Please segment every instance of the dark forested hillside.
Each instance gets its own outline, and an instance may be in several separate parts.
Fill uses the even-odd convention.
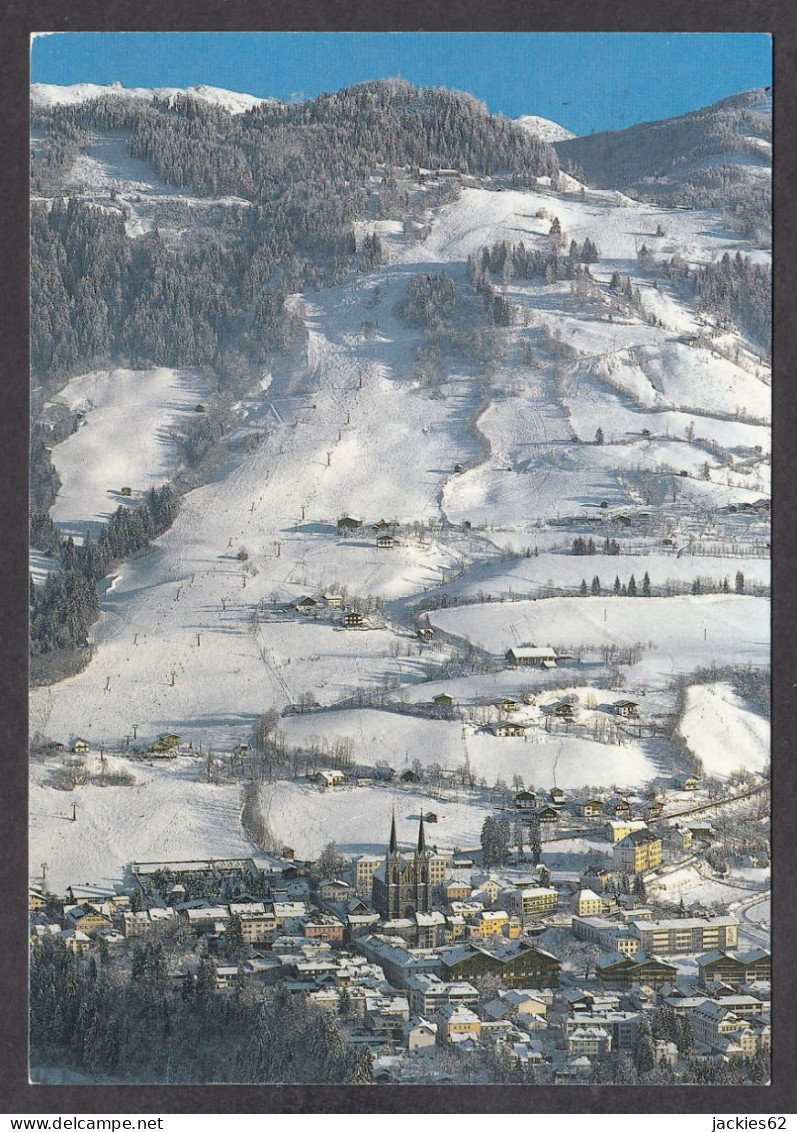
[[[131,155],[145,160],[169,184],[210,198],[230,193],[251,202],[253,207],[232,211],[201,247],[167,248],[157,234],[138,240],[126,238],[122,211],[75,201],[35,207],[32,225],[32,369],[37,381],[51,389],[76,369],[117,362],[224,368],[224,357],[233,349],[255,359],[291,344],[294,329],[282,308],[287,292],[334,282],[358,263],[352,221],[365,215],[371,176],[376,166],[448,167],[476,174],[505,173],[524,185],[558,170],[555,150],[503,118],[490,116],[482,104],[465,94],[418,90],[403,82],[363,84],[298,105],[267,104],[239,117],[184,97],[152,101],[104,98],[84,104],[33,111],[33,124],[45,139],[32,158],[33,188],[58,196],[59,179],[94,134],[111,131],[126,134]],[[384,191],[395,191],[389,177]]]
[[[772,136],[771,103],[768,91],[754,89],[685,115],[655,122],[638,124],[621,131],[603,132],[555,143],[562,167],[572,171],[594,187],[618,189],[635,197],[667,204],[695,207],[725,207],[739,218],[739,226],[749,237],[767,229],[771,202],[768,179],[763,175],[770,164],[769,146]]]

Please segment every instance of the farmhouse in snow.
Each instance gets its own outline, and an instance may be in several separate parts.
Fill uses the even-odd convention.
[[[614,713],[623,717],[636,716],[638,713],[638,703],[628,700],[618,700],[613,706]]]
[[[492,725],[491,730],[494,735],[502,737],[516,737],[525,736],[526,728],[523,724],[507,721],[502,721]]]
[[[319,786],[326,788],[332,788],[344,786],[345,778],[343,773],[337,770],[329,769],[321,769],[315,772],[314,779]]]
[[[338,520],[337,525],[339,533],[345,534],[358,529],[363,526],[363,520],[357,517],[348,515],[344,515]]]
[[[514,667],[521,666],[551,668],[556,668],[557,652],[549,646],[544,647],[532,646],[516,646],[509,649],[506,654],[507,663]]]

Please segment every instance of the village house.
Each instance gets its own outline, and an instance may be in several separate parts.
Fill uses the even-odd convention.
[[[72,740],[70,744],[70,748],[73,753],[82,754],[88,753],[91,748],[89,741],[79,737]]]
[[[64,928],[77,930],[90,936],[100,930],[112,927],[112,921],[110,916],[95,905],[87,903],[82,903],[75,905],[68,905],[64,907]]]
[[[514,804],[516,809],[521,810],[533,810],[537,804],[537,794],[532,791],[522,790],[515,795]]]
[[[557,889],[544,887],[525,887],[507,892],[507,902],[513,910],[523,915],[542,915],[556,911],[558,903],[559,894]]]
[[[363,627],[365,622],[364,614],[356,610],[346,610],[343,614],[341,623],[344,628],[356,628]]]
[[[532,667],[555,668],[557,660],[557,652],[549,646],[544,647],[532,646],[514,646],[506,651],[506,662],[513,667]]]
[[[435,634],[435,630],[429,626],[421,626],[417,631],[416,635],[420,640],[428,642],[428,641],[432,640]]]
[[[519,723],[507,721],[501,721],[491,725],[490,730],[495,736],[502,737],[524,737],[527,729],[525,725]]]
[[[571,923],[571,932],[578,938],[597,943],[606,953],[618,952],[624,955],[635,955],[640,951],[639,939],[632,934],[627,926],[620,919],[609,919],[601,915],[583,916],[575,915]]]
[[[479,1002],[479,992],[472,984],[466,981],[446,982],[430,972],[409,976],[406,985],[411,1010],[418,1014],[433,1014],[443,1005],[447,1003],[470,1006]]]
[[[574,713],[572,705],[565,701],[557,701],[551,704],[545,705],[541,709],[545,715],[566,722],[570,722],[574,717]]]
[[[633,701],[625,699],[621,699],[614,703],[612,709],[615,714],[624,718],[637,716],[639,704]]]
[[[565,803],[565,793],[561,788],[554,786],[549,792],[550,801],[553,806],[563,806]]]
[[[339,533],[348,534],[359,529],[363,526],[363,520],[355,516],[347,515],[343,515],[337,522],[337,528]]]
[[[600,866],[590,865],[582,874],[579,880],[582,887],[592,889],[602,894],[611,885],[612,879],[612,874],[606,869]]]
[[[511,697],[506,697],[496,702],[496,707],[501,711],[508,713],[514,712],[518,710],[520,705],[519,705],[518,701]]]
[[[288,933],[301,933],[303,925],[308,913],[307,904],[303,901],[273,901],[273,912],[277,927],[281,931]]]
[[[67,949],[75,953],[82,953],[88,951],[91,946],[91,941],[86,933],[78,929],[67,928],[61,931],[58,937]]]
[[[651,820],[660,817],[662,814],[664,809],[664,805],[661,801],[653,800],[648,803],[645,808],[645,815],[647,820]]]
[[[442,692],[432,697],[432,703],[439,709],[448,710],[454,707],[455,702],[454,697],[447,693]]]
[[[603,810],[603,803],[597,799],[586,799],[584,800],[578,800],[573,803],[573,807],[577,816],[592,817],[596,817],[601,815]]]
[[[403,1038],[403,1027],[409,1020],[410,1014],[408,1001],[406,997],[399,995],[389,995],[375,994],[366,1000],[365,1022],[368,1027],[374,1032],[400,1042]]]
[[[362,855],[354,859],[352,867],[355,892],[361,896],[367,896],[371,894],[373,874],[384,858],[373,855]]]
[[[752,1028],[750,1022],[738,1014],[733,1008],[722,1001],[706,1000],[687,1014],[690,1027],[696,1041],[712,1049],[738,1056],[751,1056],[756,1052],[757,1042],[754,1037],[746,1042],[742,1039],[742,1035],[749,1035]],[[739,1048],[729,1050],[723,1039],[733,1037]]]
[[[380,534],[376,539],[376,544],[377,548],[385,549],[394,548],[399,545],[397,540],[392,534]]]
[[[671,1041],[661,1039],[653,1041],[655,1062],[658,1067],[665,1067],[671,1069],[675,1069],[680,1055],[677,1045]]]
[[[328,878],[320,880],[317,891],[319,897],[322,901],[329,902],[342,902],[348,899],[350,891],[350,887],[345,881],[334,878]]]
[[[464,1039],[480,1040],[482,1022],[477,1015],[467,1007],[448,1002],[441,1007],[434,1016],[447,1042],[456,1044]]]
[[[697,790],[699,783],[699,778],[694,775],[686,775],[688,776],[677,778],[675,780],[675,788],[679,790],[691,792]]]
[[[521,990],[510,990],[499,993],[499,997],[488,1002],[482,1007],[482,1013],[487,1017],[496,1021],[504,1018],[517,1016],[527,1022],[533,1019],[546,1019],[548,1004],[540,997],[529,991]]]
[[[633,1050],[636,1044],[638,1029],[643,1016],[640,1012],[597,1008],[589,1011],[582,1011],[564,1020],[564,1028],[566,1037],[580,1028],[601,1027],[611,1037],[613,1050]]]
[[[613,849],[613,858],[616,870],[621,873],[635,874],[660,866],[662,858],[662,845],[661,838],[648,829],[640,829],[630,833],[615,845]]]
[[[549,826],[558,823],[560,815],[557,809],[552,806],[545,805],[535,811],[535,815],[541,826]]]
[[[568,1053],[577,1056],[585,1056],[591,1058],[601,1058],[611,1052],[612,1042],[610,1034],[600,1026],[593,1027],[578,1027],[569,1034],[567,1040]]]
[[[313,776],[313,780],[320,786],[326,789],[337,788],[344,786],[345,782],[345,775],[340,771],[332,769],[318,769]]]
[[[412,1017],[402,1028],[402,1035],[407,1049],[410,1053],[436,1046],[438,1029],[437,1023],[416,1015]]]
[[[214,969],[216,990],[223,992],[233,990],[239,985],[240,979],[240,970],[238,966],[226,964],[225,965],[217,964]]]
[[[614,844],[624,840],[631,833],[647,829],[647,825],[645,821],[641,820],[609,820],[605,826],[608,840]]]
[[[426,912],[416,911],[413,917],[415,924],[414,940],[417,947],[428,948],[441,946],[445,943],[446,929],[446,918],[444,914],[436,909]]]
[[[694,840],[692,832],[689,828],[679,825],[669,827],[666,836],[666,844],[668,849],[677,851],[684,852],[692,848]]]
[[[46,896],[41,890],[34,888],[29,888],[28,907],[29,912],[35,913],[43,910],[47,905],[48,901]]]
[[[326,607],[331,608],[341,608],[343,604],[343,598],[340,594],[326,593],[322,595]]]
[[[344,935],[344,924],[334,916],[317,912],[313,912],[303,925],[303,934],[310,939],[320,939],[331,944],[342,944]]]
[[[251,906],[246,910],[242,910],[236,913],[235,909],[242,906],[230,904],[231,913],[239,915],[241,930],[244,941],[247,945],[254,945],[271,941],[275,938],[277,927],[276,919],[271,911],[266,911],[262,904],[263,911],[252,910]]]
[[[303,613],[310,612],[314,610],[318,607],[319,603],[315,598],[306,595],[293,604],[293,609],[298,612]]]
[[[619,819],[630,817],[631,809],[631,805],[624,797],[617,797],[609,800],[604,807],[606,814],[612,818]]]
[[[587,917],[600,916],[604,910],[604,902],[603,897],[591,890],[582,888],[576,895],[574,902],[575,911],[577,916],[582,917]]]
[[[508,913],[503,910],[492,911],[488,910],[481,910],[471,917],[467,927],[467,938],[484,939],[503,934],[508,925],[509,917]]]
[[[462,879],[452,878],[444,883],[442,887],[442,898],[447,905],[453,902],[469,901],[468,900],[472,892],[471,886]]]

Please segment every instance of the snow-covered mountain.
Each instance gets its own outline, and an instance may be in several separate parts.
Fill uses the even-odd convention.
[[[186,95],[225,110],[232,114],[241,114],[261,105],[278,101],[274,99],[267,99],[202,84],[185,88],[126,88],[117,82],[105,85],[86,83],[63,86],[50,84],[33,83],[30,90],[31,104],[38,108],[75,105],[104,97],[130,97],[148,100],[156,98],[172,98],[178,95]]]
[[[204,478],[191,467],[175,521],[148,552],[120,562],[102,585],[102,612],[91,633],[94,652],[85,670],[31,693],[31,733],[64,742],[76,734],[112,750],[130,735],[143,747],[165,730],[180,732],[185,750],[174,762],[134,765],[135,787],[80,787],[81,823],[60,820],[45,761],[33,764],[32,861],[59,861],[54,881],[108,878],[129,858],[242,852],[247,840],[238,823],[239,782],[211,777],[193,752],[210,745],[221,762],[251,735],[257,715],[276,707],[286,744],[327,753],[346,743],[360,766],[469,768],[488,784],[522,775],[538,787],[636,788],[671,771],[684,749],[669,746],[676,681],[696,671],[768,664],[769,363],[744,306],[716,306],[712,272],[750,256],[736,291],[765,272],[769,253],[729,225],[716,207],[681,209],[543,174],[522,181],[482,157],[500,142],[544,161],[545,149],[471,105],[412,100],[403,88],[393,130],[391,92],[378,88],[340,95],[335,130],[364,105],[389,142],[341,207],[351,239],[330,241],[335,272],[324,276],[311,222],[297,225],[291,270],[265,256],[284,250],[259,197],[276,162],[262,162],[255,190],[232,199],[221,165],[216,193],[200,164],[173,168],[168,134],[155,173],[147,150],[96,117],[81,116],[80,151],[47,171],[34,220],[50,241],[62,240],[38,300],[57,361],[78,304],[113,330],[112,297],[141,272],[134,317],[153,332],[137,366],[121,357],[67,375],[42,410],[42,428],[61,413],[75,414],[75,428],[47,452],[62,481],[51,518],[76,540],[176,472],[186,430],[200,422],[227,432]],[[333,839],[348,853],[378,845],[391,793],[379,787],[341,791],[332,803],[304,782],[265,784],[264,801],[275,836],[309,854]],[[476,845],[490,797],[439,789],[440,845]],[[709,701],[730,733],[755,736],[754,771],[766,759],[766,728],[733,691]],[[125,262],[102,304],[64,268],[76,234],[109,275]],[[452,146],[482,130],[468,164],[421,148],[402,159],[424,124],[438,140],[445,120]],[[547,644],[570,657],[557,669],[506,667],[508,647]],[[208,363],[163,361],[173,310],[192,349],[197,323]],[[488,727],[501,696],[516,696],[526,738],[498,737]],[[205,345],[219,325],[232,324],[237,290],[247,299],[231,359]],[[303,152],[306,114],[295,110],[276,126],[292,143],[283,190]],[[648,730],[622,729],[611,707],[622,694],[639,702]],[[322,595],[338,594],[366,616],[366,629],[347,629]],[[746,738],[712,754],[711,771],[728,775],[745,757]],[[222,120],[218,154],[246,125],[264,135],[270,123]],[[553,730],[547,709],[562,696],[574,705],[574,723]],[[449,721],[423,709],[444,691],[462,712]],[[261,352],[242,353],[258,320],[270,333]],[[396,545],[376,545],[379,520],[395,521]],[[705,740],[694,710],[683,733],[688,748]],[[69,89],[72,105],[110,91],[83,86]],[[49,322],[61,287],[69,299],[54,331]],[[405,314],[412,287],[422,296],[415,326]],[[364,523],[347,538],[336,524],[345,513]],[[430,307],[436,284],[451,300],[441,315]],[[309,126],[311,156],[324,130],[321,115]],[[246,154],[236,150],[235,178],[247,175]],[[318,602],[305,614],[294,603],[311,594]],[[62,104],[39,87],[39,106]],[[348,194],[354,160],[340,172]]]
[[[612,188],[657,202],[702,207],[737,203],[748,196],[750,208],[758,204],[762,220],[770,211],[769,182],[772,160],[772,97],[769,88],[758,88],[729,97],[705,108],[668,119],[635,125],[623,130],[597,133],[555,142],[563,169],[571,169],[593,187]]]
[[[548,119],[534,115],[523,115],[514,119],[515,123],[527,130],[535,136],[551,143],[572,139],[575,135],[557,123]]]

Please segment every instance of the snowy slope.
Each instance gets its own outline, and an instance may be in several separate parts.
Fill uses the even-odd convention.
[[[52,84],[32,83],[30,93],[32,106],[40,108],[62,105],[74,105],[104,97],[132,97],[151,101],[156,98],[165,100],[182,94],[225,110],[231,114],[241,114],[265,103],[277,102],[277,99],[261,98],[202,84],[185,88],[126,88],[116,82],[105,85],[85,83],[62,86]]]
[[[685,709],[678,730],[694,754],[700,758],[707,772],[712,775],[727,776],[742,767],[757,773],[763,771],[770,758],[770,722],[749,710],[726,683],[696,685],[688,689]]]
[[[64,533],[83,536],[86,529],[102,523],[122,503],[136,504],[147,489],[165,483],[177,466],[178,450],[170,432],[190,425],[195,406],[208,396],[207,380],[195,372],[161,368],[139,371],[121,369],[88,373],[71,379],[56,400],[85,415],[78,430],[54,448],[52,457],[62,484],[50,515]],[[122,487],[131,487],[133,494],[129,499],[121,495]]]
[[[62,892],[69,883],[108,885],[121,878],[126,864],[133,860],[186,859],[197,856],[224,856],[251,855],[254,848],[239,826],[240,785],[218,786],[204,782],[204,761],[199,758],[180,758],[170,763],[149,765],[139,761],[108,757],[108,771],[124,768],[132,773],[136,781],[132,786],[87,785],[69,793],[47,784],[59,760],[32,763],[29,800],[29,834],[31,873],[39,873],[41,862],[47,861],[47,879],[53,891]],[[99,774],[99,756],[91,755],[91,772]],[[77,821],[71,821],[73,801],[77,807]]]
[[[383,759],[399,770],[407,769],[416,757],[425,767],[435,762],[450,770],[458,770],[468,758],[473,772],[491,785],[499,778],[508,782],[519,773],[525,782],[547,788],[555,782],[564,789],[583,786],[608,787],[616,781],[636,786],[656,776],[659,768],[638,743],[631,742],[623,746],[609,745],[581,737],[549,734],[539,727],[529,731],[527,737],[501,737],[468,728],[464,731],[461,722],[416,718],[377,710],[353,710],[292,716],[283,723],[289,742],[307,742],[320,736],[351,738],[357,759],[371,763]]]

